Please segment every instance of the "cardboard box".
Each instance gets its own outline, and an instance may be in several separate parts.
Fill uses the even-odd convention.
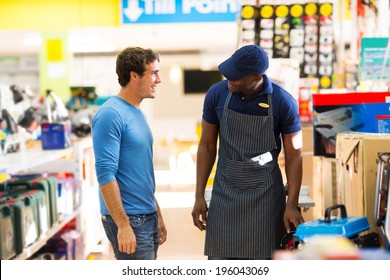
[[[338,204],[339,202],[337,194],[338,193],[337,186],[337,180],[336,159],[319,156],[313,156],[313,187],[312,196],[315,203],[315,207],[313,207],[312,219],[319,219],[324,217],[325,211],[328,207]]]
[[[313,125],[314,129],[313,133],[314,143],[314,155],[318,156],[335,157],[336,149],[336,137],[337,133],[350,132],[379,133],[390,133],[390,92],[357,92],[353,93],[342,93],[320,94],[313,94]]]
[[[371,231],[377,231],[375,224],[374,214],[376,189],[377,169],[378,171],[377,160],[378,153],[383,152],[390,152],[390,134],[364,133],[338,133],[336,141],[337,145],[336,152],[336,156],[338,180],[338,186],[340,202],[346,206],[347,216],[366,216],[371,226]]]
[[[302,185],[307,186],[309,187],[310,193],[312,193],[313,181],[313,128],[310,124],[310,126],[303,126],[302,129],[302,138],[303,142],[302,151],[303,173],[302,181]]]
[[[302,152],[303,170],[302,185],[311,187],[313,184],[313,169],[312,171],[313,165],[312,163],[313,159],[313,130],[312,126],[302,126]],[[283,146],[281,152],[279,155],[278,162],[282,172],[283,182],[287,182],[285,171],[285,162]]]
[[[303,143],[302,150],[302,164],[303,166],[302,181],[301,185],[308,188],[309,196],[312,197],[313,191],[313,130],[312,126],[304,125],[302,128],[302,139]],[[278,158],[278,162],[281,170],[283,181],[286,184],[287,180],[285,169],[285,161],[283,148]],[[311,207],[308,209],[303,209],[303,215],[305,220],[309,220],[313,219],[313,209],[316,207]]]

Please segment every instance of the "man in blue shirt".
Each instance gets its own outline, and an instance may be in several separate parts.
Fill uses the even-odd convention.
[[[211,86],[206,95],[203,109],[202,132],[197,154],[197,176],[195,201],[192,213],[194,225],[201,230],[206,230],[205,253],[209,259],[271,259],[273,252],[277,249],[284,234],[291,231],[290,224],[297,226],[304,221],[298,207],[298,199],[302,177],[302,159],[301,154],[302,142],[301,127],[296,100],[280,86],[274,83],[264,74],[269,64],[267,55],[261,47],[254,45],[248,45],[239,49],[228,59],[219,65],[219,70],[227,79]],[[204,197],[205,187],[218,153],[218,160],[209,208]],[[285,156],[288,196],[287,202],[280,169],[278,163],[278,157],[282,147],[282,142]]]
[[[153,137],[145,116],[139,107],[144,98],[155,98],[157,86],[161,81],[159,74],[159,55],[152,50],[135,47],[123,50],[117,57],[116,66],[116,71],[121,88],[118,94],[112,97],[103,104],[96,113],[92,123],[92,133],[96,172],[100,188],[99,197],[103,226],[113,249],[116,260],[131,260],[156,259],[158,247],[166,241],[167,233],[160,209],[155,197],[155,180],[153,162]]]

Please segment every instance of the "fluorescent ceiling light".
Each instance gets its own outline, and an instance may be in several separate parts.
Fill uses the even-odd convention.
[[[179,65],[172,65],[169,72],[169,76],[172,83],[176,85],[177,84],[181,81],[182,77],[182,71]]]
[[[69,43],[72,44],[85,44],[100,43],[103,41],[101,37],[100,36],[92,35],[73,35],[69,37]]]
[[[24,45],[33,46],[37,46],[41,45],[42,41],[42,38],[40,37],[34,36],[32,37],[27,37],[23,39],[23,43]]]
[[[112,52],[116,50],[116,49],[115,45],[111,44],[70,44],[69,46],[69,50],[70,52],[79,53],[84,53],[103,52]]]
[[[72,52],[84,53],[103,52],[112,52],[116,50],[116,48],[114,44],[110,43],[105,43],[102,37],[97,35],[71,35],[69,38],[69,51]]]

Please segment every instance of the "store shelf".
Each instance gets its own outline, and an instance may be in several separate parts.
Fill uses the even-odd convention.
[[[43,150],[40,148],[32,148],[25,151],[14,153],[6,154],[0,157],[0,166],[4,167],[5,169],[4,173],[11,174],[18,173],[24,171],[24,172],[44,164],[52,162],[57,160],[65,156],[70,155],[74,152],[73,146],[71,148],[55,150]]]
[[[18,255],[13,259],[17,260],[24,260],[29,258],[41,248],[45,245],[47,241],[51,238],[57,233],[67,224],[75,218],[80,215],[80,209],[76,209],[71,215],[65,217],[53,225],[48,231],[48,232],[40,236],[38,240],[24,249],[22,253]]]
[[[97,183],[94,174],[94,161],[91,136],[73,140],[72,147],[64,149],[50,150],[44,150],[40,147],[30,148],[17,153],[13,153],[0,156],[0,176],[2,173],[4,178],[13,175],[31,173],[51,173],[64,172],[73,174],[74,178],[82,184],[81,191],[81,204],[78,210],[67,216],[57,223],[45,234],[40,237],[36,242],[24,249],[22,253],[13,258],[19,260],[28,259],[41,248],[57,233],[67,224],[71,221],[76,218],[76,229],[81,232],[84,244],[83,250],[86,257],[95,248],[102,238],[103,231],[100,220],[98,200],[90,198],[96,195]]]

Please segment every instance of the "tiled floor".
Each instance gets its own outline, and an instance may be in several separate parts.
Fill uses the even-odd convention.
[[[165,244],[160,247],[158,259],[163,260],[171,260],[175,259],[180,260],[192,260],[207,259],[203,254],[204,240],[204,232],[202,232],[195,227],[192,222],[191,212],[192,208],[165,208],[162,209],[168,232],[168,238]]]
[[[194,187],[188,187],[182,186],[173,188],[165,187],[157,188],[156,197],[159,203],[168,232],[167,240],[159,249],[158,256],[158,260],[202,260],[207,258],[203,255],[204,243],[204,232],[199,231],[193,224],[191,213],[194,200]],[[103,239],[102,252],[91,254],[88,259],[94,259],[107,260],[114,259],[112,251],[107,241]]]

